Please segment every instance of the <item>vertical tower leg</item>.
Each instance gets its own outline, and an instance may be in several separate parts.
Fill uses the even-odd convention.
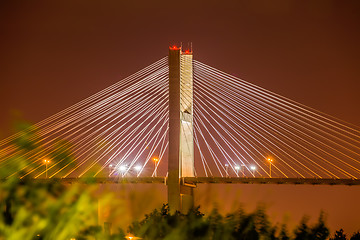
[[[193,80],[192,53],[182,53],[180,48],[169,48],[169,148],[168,171],[168,200],[171,212],[180,211],[185,213],[194,206],[193,190],[193,186],[188,185],[180,181],[181,177],[194,177],[194,156],[193,123]]]
[[[168,201],[171,213],[181,209],[180,188],[179,170],[180,158],[180,48],[169,48],[169,55],[168,59],[169,63],[169,145],[168,168],[168,178],[167,182],[168,186]]]
[[[184,52],[181,52],[180,63],[181,74],[180,75],[180,116],[181,120],[180,139],[180,177],[194,177],[194,149],[193,116],[193,66],[192,62],[193,58],[192,53],[193,52],[188,51]],[[194,186],[182,182],[180,187],[181,201],[181,212],[186,213],[194,206]]]

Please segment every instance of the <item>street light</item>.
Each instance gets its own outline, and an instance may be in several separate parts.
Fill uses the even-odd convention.
[[[113,167],[114,167],[113,164],[109,164],[108,168],[109,166],[109,178],[111,176]]]
[[[121,167],[120,165],[118,169],[121,174],[121,176],[124,176],[124,174],[127,170],[127,166],[125,165],[121,165]]]
[[[245,177],[245,167],[246,167],[243,163],[241,166],[241,169],[243,177]]]
[[[133,168],[136,170],[137,174],[137,176],[142,168],[140,165],[137,165]]]
[[[236,174],[238,177],[238,173],[240,169],[241,169],[239,165],[235,165],[235,167],[234,167],[236,171]]]
[[[271,167],[273,160],[271,158],[267,158],[268,162],[269,160],[269,164],[270,168],[269,166],[269,173],[271,179]]]
[[[44,161],[46,168],[46,178],[48,178],[48,172],[47,174],[48,169],[48,165],[50,162],[50,160],[48,159],[44,159]]]
[[[156,157],[153,158],[154,164],[154,177],[157,177],[157,165],[159,161],[160,160]]]
[[[225,164],[225,167],[226,177],[229,177],[228,169],[229,165],[230,164]]]
[[[253,172],[254,178],[255,176],[256,166],[253,165],[250,167]]]

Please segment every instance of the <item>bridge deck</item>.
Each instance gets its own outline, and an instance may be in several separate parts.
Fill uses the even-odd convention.
[[[181,179],[182,183],[189,184],[256,184],[296,184],[323,185],[360,185],[360,179],[336,179],[314,178],[254,178],[232,177],[186,177]],[[76,182],[108,184],[133,183],[161,183],[166,184],[167,178],[165,177],[125,177],[121,178],[117,177],[116,178],[112,177],[113,178],[63,178],[61,179],[53,178],[52,181],[58,181],[71,184]],[[36,181],[48,181],[48,179],[36,179]]]
[[[217,183],[240,184],[300,184],[321,185],[360,185],[360,179],[335,179],[313,178],[253,178],[231,177],[198,177],[196,178],[184,178],[185,182],[197,184],[198,183]]]

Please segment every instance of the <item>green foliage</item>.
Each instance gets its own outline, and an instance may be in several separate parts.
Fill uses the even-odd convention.
[[[167,205],[165,205],[159,210],[155,210],[144,218],[141,222],[135,222],[129,227],[129,231],[142,238],[151,240],[164,239],[207,239],[218,240],[227,239],[232,240],[243,239],[247,240],[258,239],[289,239],[285,230],[282,233],[282,238],[275,237],[276,227],[272,226],[265,212],[264,208],[260,207],[253,213],[247,214],[242,210],[224,217],[215,209],[206,217],[200,213],[198,208],[192,210],[187,214],[182,214],[178,212],[171,214]]]
[[[52,150],[49,156],[56,165],[56,168],[62,168],[66,166],[68,167],[74,165],[70,163],[72,163],[74,159],[72,152],[72,145],[70,142],[63,140],[58,140],[52,145]]]
[[[310,233],[309,235],[310,230],[307,221],[308,223],[309,218],[304,216],[300,223],[300,225],[296,228],[294,232],[295,238],[295,240],[310,240]]]
[[[30,151],[36,149],[37,147],[36,142],[32,140],[37,131],[37,129],[32,125],[23,121],[20,121],[15,124],[16,129],[18,130],[18,134],[16,138],[13,140],[13,144],[20,150],[24,152]]]
[[[329,235],[329,229],[326,227],[325,222],[325,217],[323,212],[321,212],[317,223],[312,226],[309,226],[307,222],[309,221],[308,217],[304,217],[301,221],[299,226],[295,229],[294,233],[295,237],[295,240],[326,240]]]
[[[102,228],[98,226],[96,221],[97,207],[97,200],[94,196],[97,189],[94,185],[78,183],[78,184],[67,185],[48,179],[44,181],[40,179],[33,179],[27,174],[25,166],[29,166],[30,159],[25,158],[27,152],[39,150],[33,140],[33,136],[36,130],[28,124],[20,123],[21,131],[13,142],[14,146],[18,148],[20,155],[6,159],[6,167],[0,168],[0,240],[32,240],[37,239],[45,240],[49,239],[68,240],[72,238],[79,239],[99,239],[102,234]],[[67,144],[62,141],[55,146],[58,154],[53,158],[58,157],[62,159],[67,159],[71,158],[71,153]],[[21,179],[20,177],[26,175],[28,176]],[[118,239],[125,239],[123,236]]]
[[[351,240],[360,240],[360,231],[358,231],[354,233],[350,239]]]
[[[142,221],[133,223],[129,228],[129,232],[137,236],[147,240],[174,239],[179,240],[192,239],[223,240],[291,240],[289,239],[306,240],[327,239],[329,235],[329,231],[325,223],[325,215],[321,211],[318,221],[309,227],[308,222],[308,217],[304,217],[301,221],[299,225],[294,231],[294,235],[290,236],[284,223],[279,230],[276,225],[272,225],[268,218],[264,207],[260,206],[252,213],[246,213],[241,209],[234,213],[223,216],[215,208],[207,217],[200,213],[198,208],[192,210],[187,214],[182,214],[178,212],[171,214],[168,205],[164,205],[161,209],[155,210],[146,216]]]
[[[325,225],[325,219],[323,211],[322,213],[321,211],[320,216],[318,222],[311,228],[310,233],[310,238],[314,240],[324,240],[328,238],[329,234],[329,230]]]
[[[333,238],[330,238],[330,240],[347,240],[346,234],[345,234],[343,229],[339,229],[341,230],[336,231]]]
[[[44,182],[35,181],[32,179],[27,179],[19,180],[18,178],[12,177],[0,184],[1,199],[0,200],[0,209],[5,209],[0,216],[0,239],[16,240],[47,239],[67,239],[74,238],[78,235],[90,234],[92,236],[96,235],[96,223],[94,222],[97,204],[91,196],[94,189],[92,186],[84,187],[79,184],[75,184],[71,186],[66,186],[57,182],[48,181]]]
[[[343,229],[342,229],[335,231],[334,237],[330,238],[330,240],[346,240],[348,239],[346,234],[345,234]],[[360,231],[356,231],[358,232],[354,232],[350,238],[350,240],[360,240]]]
[[[284,223],[281,227],[279,235],[279,240],[289,240],[290,238],[288,234],[288,232],[285,224]]]

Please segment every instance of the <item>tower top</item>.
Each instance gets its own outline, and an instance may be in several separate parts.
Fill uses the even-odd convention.
[[[180,53],[183,55],[192,55],[193,51],[192,51],[192,42],[190,46],[191,46],[191,47],[188,47],[188,48],[184,50],[183,45],[182,47],[182,43],[180,46],[179,48],[177,45],[175,45],[169,46],[169,50],[180,50]]]

